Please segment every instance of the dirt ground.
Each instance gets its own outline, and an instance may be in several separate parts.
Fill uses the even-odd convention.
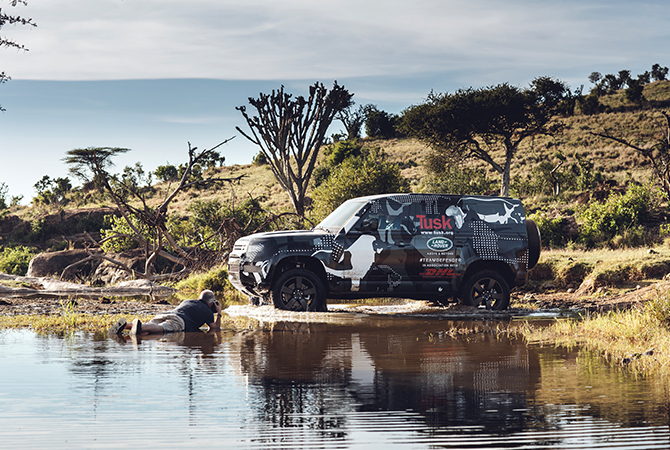
[[[573,310],[583,310],[593,312],[605,312],[613,310],[623,310],[643,304],[657,291],[662,292],[670,292],[670,282],[664,281],[642,287],[629,289],[620,294],[616,291],[600,290],[590,296],[581,296],[573,292],[559,292],[536,294],[513,293],[513,297],[522,302],[543,310],[558,309]]]
[[[114,298],[91,299],[79,298],[74,300],[51,297],[33,297],[29,298],[0,298],[0,314],[6,315],[29,314],[37,314],[44,315],[59,314],[69,306],[76,312],[93,314],[152,315],[171,309],[179,303],[179,299],[171,299],[153,300],[149,297],[132,299]],[[670,291],[670,282],[662,282],[653,285],[633,290],[622,295],[607,295],[603,293],[590,297],[580,297],[571,292],[531,293],[516,292],[512,294],[512,303],[518,302],[536,310],[582,310],[594,312],[604,312],[615,309],[627,309],[643,303],[655,289]],[[476,313],[472,308],[453,304],[441,309],[464,315]],[[510,309],[509,314],[519,310]],[[76,303],[71,306],[67,304],[71,301]]]
[[[139,299],[112,299],[108,298],[96,299],[89,299],[83,298],[69,299],[50,297],[32,297],[30,298],[0,298],[0,314],[7,315],[30,314],[48,315],[59,314],[70,307],[74,312],[82,313],[114,315],[118,314],[129,315],[152,315],[174,308],[167,300],[152,301],[149,297],[145,300]],[[75,302],[70,306],[69,302]]]

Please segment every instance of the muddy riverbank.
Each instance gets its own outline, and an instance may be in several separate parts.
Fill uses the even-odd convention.
[[[472,308],[454,304],[444,307],[433,306],[426,302],[419,302],[407,300],[398,300],[397,304],[406,305],[402,310],[406,313],[436,314],[466,318],[471,317],[503,318],[559,310],[564,312],[577,311],[604,312],[616,309],[627,309],[644,303],[655,289],[670,291],[670,282],[662,282],[619,295],[606,295],[591,297],[580,297],[574,293],[567,292],[535,293],[530,294],[521,292],[512,294],[512,308],[502,312],[478,311]],[[125,314],[132,315],[155,314],[172,309],[180,300],[175,297],[159,298],[147,296],[129,297],[108,297],[92,298],[39,296],[41,297],[28,297],[0,298],[0,314],[7,315],[30,314],[44,315],[59,314],[66,305],[75,312],[94,314]],[[330,310],[383,314],[397,314],[400,310],[385,306],[375,306],[355,304],[344,307],[332,301],[329,306]]]

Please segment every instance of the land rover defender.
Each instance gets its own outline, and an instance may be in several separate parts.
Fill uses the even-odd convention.
[[[277,231],[250,235],[238,239],[229,257],[229,279],[234,287],[249,296],[251,303],[272,302],[277,309],[304,311],[327,311],[326,299],[397,297],[425,300],[445,304],[452,299],[458,299],[464,304],[489,309],[502,310],[508,308],[511,288],[525,283],[529,271],[539,260],[541,243],[539,230],[531,220],[526,219],[522,203],[516,199],[497,197],[410,193],[377,195],[347,200],[312,230]]]

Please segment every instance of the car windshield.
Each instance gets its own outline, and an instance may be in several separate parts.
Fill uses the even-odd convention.
[[[321,222],[315,227],[327,230],[333,233],[337,233],[366,203],[365,201],[360,201],[350,200],[343,203]]]

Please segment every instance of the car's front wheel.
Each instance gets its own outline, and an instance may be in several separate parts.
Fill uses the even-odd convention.
[[[493,310],[504,310],[509,306],[510,296],[510,290],[508,284],[502,276],[495,271],[485,270],[473,274],[464,285],[461,294],[463,304],[478,307],[482,307]]]
[[[272,290],[272,300],[275,308],[284,310],[299,311],[308,311],[323,312],[327,311],[325,296],[325,290],[321,281],[317,275],[310,271],[301,269],[294,269],[285,272],[279,276]]]

